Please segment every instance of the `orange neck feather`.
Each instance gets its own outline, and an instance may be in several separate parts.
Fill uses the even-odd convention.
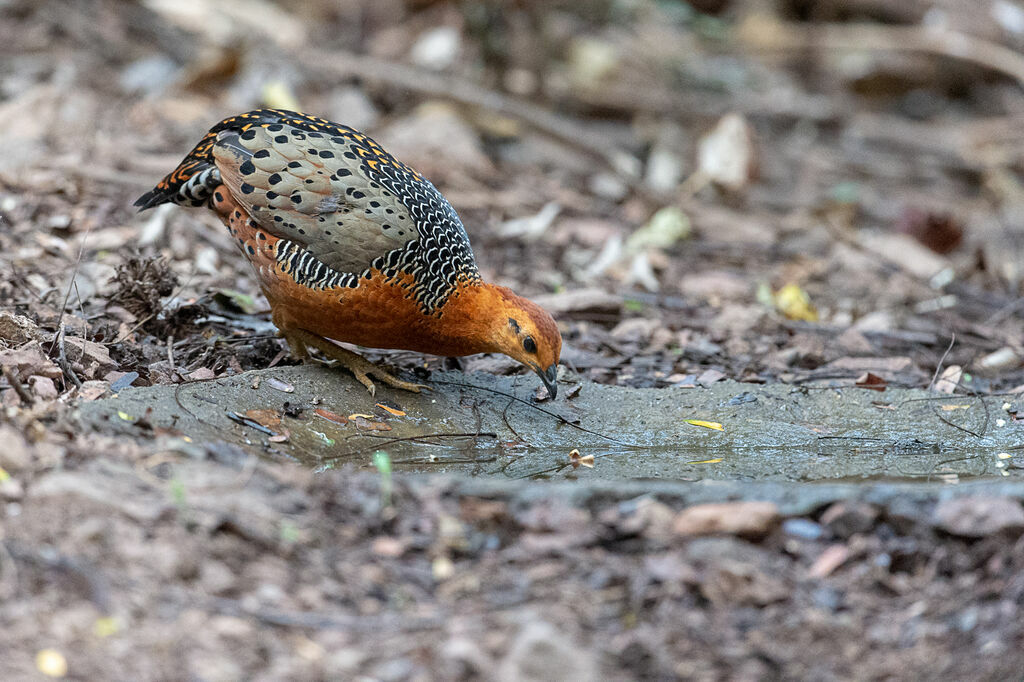
[[[507,324],[508,310],[518,297],[506,288],[486,283],[475,283],[458,287],[441,310],[441,317],[432,316],[423,318],[423,322],[428,328],[428,333],[419,335],[429,347],[421,350],[437,355],[458,356],[491,352],[501,352],[497,332]]]

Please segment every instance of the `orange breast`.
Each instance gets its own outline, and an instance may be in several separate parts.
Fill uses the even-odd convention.
[[[359,277],[357,286],[335,286],[316,288],[302,284],[279,261],[279,239],[259,227],[222,186],[214,191],[213,206],[255,271],[262,290],[271,305],[274,324],[281,330],[302,329],[327,338],[373,348],[403,349],[440,355],[465,355],[491,350],[479,344],[470,332],[475,325],[472,306],[463,305],[473,297],[475,284],[460,286],[437,314],[425,315],[411,293],[412,277],[387,278],[377,270],[371,270],[368,277]]]

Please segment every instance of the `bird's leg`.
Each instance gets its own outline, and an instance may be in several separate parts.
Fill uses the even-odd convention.
[[[303,363],[307,362],[310,358],[306,344],[301,341],[290,334],[279,330],[276,335],[280,338],[285,338],[288,345],[291,357]]]
[[[375,383],[368,377],[372,376],[393,387],[418,393],[422,388],[429,388],[424,385],[408,382],[399,379],[359,355],[340,346],[320,336],[301,329],[291,329],[282,333],[288,342],[293,354],[301,359],[309,358],[305,347],[310,346],[318,349],[328,357],[337,361],[348,369],[368,390],[371,396],[375,396]]]

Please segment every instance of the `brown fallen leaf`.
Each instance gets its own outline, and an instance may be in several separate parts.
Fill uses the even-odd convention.
[[[216,373],[210,368],[200,367],[189,374],[188,377],[191,381],[206,381],[216,377]]]
[[[962,223],[949,214],[930,211],[915,207],[906,207],[901,213],[897,221],[896,227],[898,231],[911,236],[926,247],[939,254],[947,254],[956,249],[962,241],[964,232]]]
[[[887,381],[882,377],[871,372],[865,372],[858,377],[855,384],[859,387],[871,390],[884,391],[887,386]]]
[[[406,412],[405,412],[400,409],[379,402],[375,404],[377,408],[378,407],[395,416],[406,416]]]
[[[245,412],[245,416],[254,421],[269,429],[273,429],[281,424],[281,416],[278,410],[272,409],[252,409]]]
[[[343,416],[322,408],[314,409],[314,414],[329,421],[342,425],[346,425],[349,423],[349,419]]]

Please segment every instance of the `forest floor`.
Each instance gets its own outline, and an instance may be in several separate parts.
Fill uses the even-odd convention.
[[[720,15],[697,14],[682,3],[521,3],[501,13],[446,2],[194,2],[190,13],[160,2],[13,0],[0,9],[0,528],[0,646],[4,680],[62,671],[76,679],[518,679],[1007,678],[1024,669],[1024,506],[1024,405],[1024,170],[1022,66],[1011,57],[988,64],[983,47],[1024,47],[1017,25],[953,0],[941,2],[948,30],[970,36],[966,59],[936,55],[921,24],[927,3],[832,2],[810,17],[800,3],[778,3],[776,17],[756,13],[759,3],[723,2]],[[558,319],[565,341],[561,397],[550,402],[504,357],[428,358],[410,352],[367,352],[423,382],[452,380],[499,389],[523,400],[436,383],[445,412],[416,423],[424,433],[469,433],[456,445],[394,442],[419,404],[395,395],[357,405],[347,374],[293,366],[246,264],[210,212],[167,207],[139,215],[132,207],[220,117],[263,106],[296,107],[361,128],[437,184],[465,220],[483,276],[542,302]],[[637,441],[648,422],[658,458],[619,448],[604,458],[596,441]],[[350,435],[368,445],[340,465],[316,458]],[[630,412],[609,420],[592,396],[615,396]],[[313,449],[295,424],[326,423]],[[216,402],[226,389],[274,400]],[[875,454],[893,468],[843,468]],[[765,425],[759,442],[742,441],[744,425]],[[764,454],[798,436],[812,445]],[[720,437],[729,448],[688,449]]]

